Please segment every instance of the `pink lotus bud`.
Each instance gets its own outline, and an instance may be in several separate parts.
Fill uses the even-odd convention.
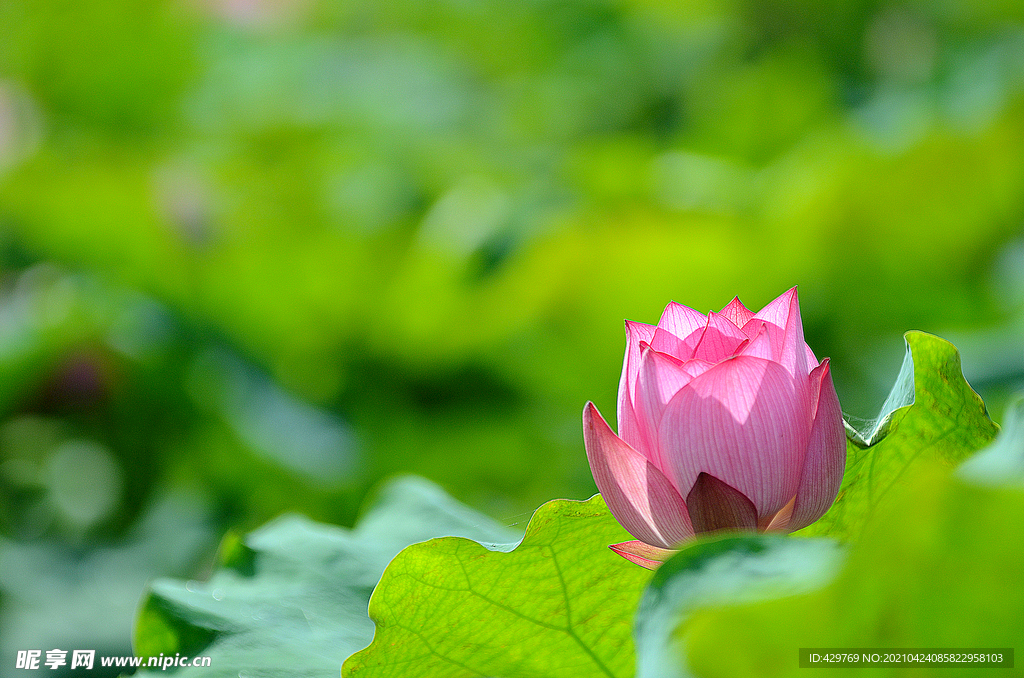
[[[826,358],[819,363],[804,339],[795,287],[755,314],[735,298],[719,313],[705,315],[672,301],[656,326],[626,321],[627,343],[618,396],[618,435],[614,434],[593,404],[588,402],[583,413],[585,447],[594,478],[612,514],[637,540],[610,547],[633,562],[653,568],[671,554],[671,549],[697,534],[722,530],[795,531],[822,517],[837,495],[845,465],[845,436],[841,411]]]

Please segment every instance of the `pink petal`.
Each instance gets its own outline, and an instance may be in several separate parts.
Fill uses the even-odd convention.
[[[651,325],[626,320],[627,343],[620,380],[617,403],[617,423],[620,437],[636,449],[647,447],[641,442],[633,401],[636,379],[640,367],[641,342],[650,342],[657,328]]]
[[[808,365],[796,287],[794,287],[770,303],[755,315],[753,319],[762,320],[769,324],[769,335],[771,339],[774,359],[784,365],[789,372],[795,377],[809,374],[810,369]]]
[[[772,344],[769,332],[769,324],[758,320],[747,324],[743,331],[750,337],[749,343],[742,347],[739,353],[741,355],[760,358],[771,361],[773,358]],[[756,329],[756,332],[751,332]]]
[[[657,351],[682,359],[689,358],[692,354],[696,339],[692,340],[692,344],[688,344],[681,339],[664,328],[659,327],[656,330],[650,343],[651,348]]]
[[[796,494],[810,430],[806,399],[800,392],[790,375],[781,365],[759,358],[739,356],[720,363],[693,379],[675,395],[666,407],[658,432],[658,442],[664,463],[663,470],[681,494],[688,494],[701,472],[709,473],[742,493],[754,503],[759,517],[776,513]]]
[[[751,319],[756,315],[744,306],[737,296],[722,309],[721,314],[731,321],[736,327],[741,328]]]
[[[663,328],[685,342],[695,333],[702,332],[708,319],[700,312],[676,302],[671,302],[666,306],[658,323],[658,327]]]
[[[834,501],[839,490],[845,468],[846,452],[845,434],[840,405],[831,377],[829,362],[827,358],[810,373],[811,388],[818,393],[817,405],[792,516],[787,530],[794,531],[811,524],[825,513]]]
[[[765,323],[764,321],[754,318],[753,318],[742,325],[741,329],[748,339],[752,339],[758,335]]]
[[[650,545],[667,548],[693,535],[684,501],[668,480],[653,464],[615,435],[592,403],[588,402],[584,409],[583,418],[585,448],[595,481],[610,511],[629,533]]]
[[[793,287],[769,303],[754,315],[755,318],[769,322],[781,328],[785,328],[787,324],[788,318],[793,309],[793,303],[797,297],[797,288]]]
[[[757,529],[758,518],[755,506],[745,495],[721,480],[702,471],[687,496],[686,503],[693,528],[696,534],[726,530],[748,530],[753,531]]]
[[[610,545],[610,549],[632,562],[652,570],[656,569],[666,560],[679,551],[655,547],[640,541],[629,541]]]
[[[634,407],[640,439],[647,442],[646,449],[638,450],[660,469],[665,468],[656,443],[658,427],[661,421],[666,406],[676,393],[695,377],[713,367],[713,363],[699,360],[682,361],[670,355],[649,348],[643,352],[634,400]]]
[[[721,315],[711,312],[708,316],[708,322],[703,334],[693,353],[694,358],[716,363],[736,354],[742,344],[748,340],[746,334]]]
[[[716,365],[716,363],[705,361],[698,359],[692,359],[684,362],[683,367],[693,378],[699,376]]]

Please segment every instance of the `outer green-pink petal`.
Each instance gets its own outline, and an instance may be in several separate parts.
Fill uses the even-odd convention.
[[[595,481],[609,509],[623,527],[646,544],[666,548],[694,535],[683,499],[664,475],[642,455],[615,435],[592,403],[588,402],[583,411],[584,441],[587,455]]]
[[[817,406],[802,472],[801,479],[788,529],[794,531],[811,524],[824,514],[832,504],[838,492],[844,471],[846,455],[845,435],[840,406],[830,373],[829,361],[826,357],[810,374],[811,390],[817,389]]]

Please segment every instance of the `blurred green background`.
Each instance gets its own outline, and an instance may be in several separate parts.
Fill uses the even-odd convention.
[[[132,617],[145,581],[158,575],[203,577],[216,542],[226,529],[248,530],[287,510],[350,526],[363,499],[381,479],[403,471],[422,474],[508,525],[523,525],[534,507],[553,497],[585,498],[595,491],[582,448],[580,411],[589,398],[613,421],[626,318],[654,323],[670,298],[707,312],[738,296],[754,310],[799,283],[806,337],[819,356],[830,356],[843,409],[859,418],[874,415],[898,369],[908,328],[938,333],[960,345],[967,375],[995,413],[1024,380],[1024,7],[1016,1],[620,0],[500,2],[496,0],[175,0],[171,2],[3,0],[0,14],[0,675],[12,674],[17,649],[95,649],[101,654],[128,654]]]

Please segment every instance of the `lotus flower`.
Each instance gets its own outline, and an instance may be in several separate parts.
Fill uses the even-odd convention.
[[[675,302],[669,303],[656,326],[626,321],[627,344],[618,395],[618,436],[589,401],[583,413],[585,447],[595,481],[614,517],[638,540],[610,546],[629,560],[652,569],[675,551],[671,549],[699,534],[723,530],[794,531],[822,517],[837,495],[845,464],[845,432],[827,358],[819,363],[804,339],[795,287],[754,314],[735,297],[721,312],[705,315]]]

